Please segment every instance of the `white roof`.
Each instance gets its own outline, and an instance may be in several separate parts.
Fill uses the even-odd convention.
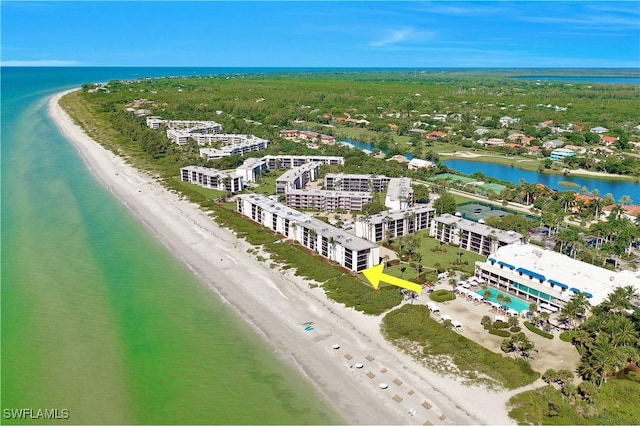
[[[448,315],[445,314],[441,316],[442,321],[451,320],[451,317]]]
[[[429,302],[425,305],[432,311],[435,312],[440,310],[440,309],[435,303]]]
[[[640,292],[640,271],[627,271],[615,272],[587,263],[575,259],[557,252],[541,248],[537,246],[528,244],[511,244],[498,248],[497,252],[490,256],[485,263],[489,263],[492,259],[498,262],[503,262],[514,267],[513,272],[508,268],[504,268],[505,274],[512,273],[518,275],[518,268],[522,268],[544,276],[545,279],[542,284],[537,279],[531,280],[527,277],[523,284],[543,290],[551,285],[549,280],[566,285],[569,288],[562,293],[567,296],[562,298],[568,300],[570,294],[574,294],[569,290],[574,288],[584,293],[588,293],[593,296],[588,299],[592,305],[599,305],[616,288],[629,285],[634,285],[636,291]],[[559,289],[556,283],[554,288]],[[526,271],[523,275],[527,275]]]
[[[453,326],[457,328],[458,327],[462,327],[462,325],[459,321],[455,320],[453,320],[452,323]]]

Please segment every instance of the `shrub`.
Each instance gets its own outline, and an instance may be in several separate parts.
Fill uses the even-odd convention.
[[[524,322],[525,327],[534,333],[548,339],[553,339],[553,335],[542,330],[536,327],[528,321]]]
[[[451,300],[453,300],[456,298],[455,294],[451,291],[443,289],[439,289],[441,290],[437,290],[430,294],[430,297],[433,301],[438,302],[443,302]]]
[[[521,327],[517,326],[514,326],[510,328],[510,331],[516,333],[516,332],[520,332],[521,331]]]
[[[502,321],[496,321],[493,323],[493,327],[497,329],[504,329],[508,328],[508,324]]]
[[[508,331],[494,328],[489,330],[489,334],[491,334],[506,338],[511,336],[511,333]]]
[[[571,330],[567,331],[565,331],[560,334],[559,337],[562,341],[571,343],[573,340],[575,336],[575,331]]]
[[[491,320],[489,316],[486,315],[482,317],[481,321],[481,325],[491,324]]]

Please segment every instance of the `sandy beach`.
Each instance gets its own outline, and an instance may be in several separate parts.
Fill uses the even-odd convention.
[[[303,373],[350,424],[512,424],[504,404],[515,391],[493,392],[479,387],[465,386],[459,381],[430,371],[383,339],[379,329],[381,317],[370,317],[327,299],[322,288],[310,288],[309,282],[288,272],[281,272],[247,253],[251,246],[217,224],[198,206],[161,186],[150,176],[133,168],[122,158],[106,150],[83,132],[57,104],[64,92],[50,98],[49,113],[61,132],[76,148],[94,176],[116,197],[178,258],[188,266],[196,276],[214,291],[258,331],[280,357]],[[313,322],[314,331],[305,332],[303,323]],[[389,385],[387,389],[380,389],[381,382]],[[356,363],[363,363],[363,369],[355,368]],[[426,295],[421,295],[421,303],[426,302]]]

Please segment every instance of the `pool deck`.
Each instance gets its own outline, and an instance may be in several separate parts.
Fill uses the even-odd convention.
[[[440,315],[432,314],[432,318],[437,319],[443,315],[448,315],[453,319],[462,323],[460,334],[496,353],[503,353],[500,348],[503,338],[488,333],[480,323],[482,316],[489,315],[493,321],[495,315],[503,315],[508,317],[504,312],[495,310],[488,304],[482,302],[478,303],[461,296],[452,301],[436,303],[441,310]],[[529,360],[533,369],[541,373],[550,368],[557,369],[567,369],[574,371],[580,363],[580,355],[572,344],[559,340],[558,331],[553,331],[555,338],[550,340],[531,332],[523,326],[525,311],[519,317],[520,327],[527,337],[534,343],[535,347]],[[425,290],[414,303],[426,304],[433,301],[429,298],[429,294]],[[435,286],[433,290],[442,289],[453,290],[450,284],[442,282]]]

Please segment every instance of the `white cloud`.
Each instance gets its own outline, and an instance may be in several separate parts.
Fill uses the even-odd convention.
[[[387,31],[387,35],[384,39],[375,40],[369,43],[370,46],[377,47],[391,46],[403,42],[415,42],[429,40],[433,39],[436,33],[435,31],[415,31],[410,28],[403,28],[401,29]]]
[[[54,67],[61,66],[59,67],[70,66],[77,66],[86,65],[78,61],[72,60],[10,60],[6,61],[0,61],[0,66],[9,67]]]

